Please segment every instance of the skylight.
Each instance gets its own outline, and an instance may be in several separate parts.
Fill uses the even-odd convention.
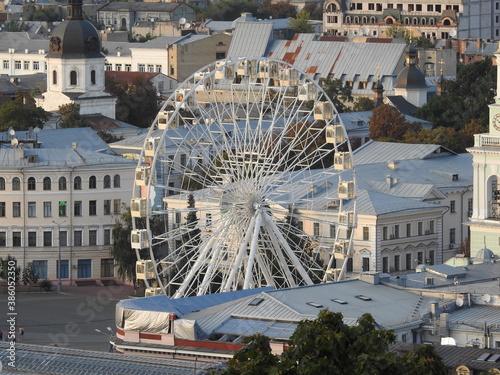
[[[262,298],[256,298],[254,299],[247,305],[252,306],[257,306],[265,300]]]
[[[370,301],[372,300],[371,297],[366,296],[362,295],[356,295],[355,297],[361,300],[366,301]]]
[[[316,308],[320,308],[324,306],[318,303],[312,302],[307,302],[306,304]]]
[[[330,300],[339,304],[347,304],[347,301],[341,299],[335,298]]]

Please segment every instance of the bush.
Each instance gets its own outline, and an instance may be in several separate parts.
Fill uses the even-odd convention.
[[[46,279],[40,282],[40,284],[41,290],[46,291],[51,291],[52,287],[52,282],[49,280]]]

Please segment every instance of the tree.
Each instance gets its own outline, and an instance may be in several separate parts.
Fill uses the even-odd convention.
[[[23,269],[22,276],[22,280],[25,285],[31,283],[37,283],[39,276],[32,262],[29,262],[25,268]]]
[[[58,111],[61,116],[61,122],[59,123],[59,127],[64,128],[74,128],[83,127],[87,126],[85,119],[80,113],[80,104],[71,103],[65,104],[60,106]]]
[[[446,375],[446,369],[440,357],[436,354],[433,346],[426,345],[415,350],[402,357],[390,351],[389,347],[396,340],[393,330],[378,329],[373,317],[369,314],[362,315],[355,326],[350,326],[344,323],[342,314],[326,310],[322,310],[314,321],[301,321],[289,341],[289,348],[279,356],[273,355],[270,347],[269,340],[261,336],[257,335],[251,337],[247,346],[235,354],[233,358],[229,361],[225,370],[218,370],[214,374],[225,375],[275,374],[292,375],[343,374],[362,375],[366,374],[413,375],[419,374],[432,375]]]
[[[374,140],[398,141],[402,141],[405,133],[409,130],[418,130],[419,126],[418,124],[413,125],[408,122],[403,114],[399,112],[396,108],[386,104],[382,104],[374,109],[373,110],[369,120],[370,133],[369,134],[370,138]]]
[[[373,110],[375,106],[375,102],[371,99],[368,97],[358,97],[354,102],[353,106],[353,110],[354,112],[363,111],[371,111]]]
[[[3,31],[15,32],[19,32],[28,31],[29,27],[30,27],[29,23],[27,23],[23,21],[12,19],[10,19],[10,20],[6,22]]]
[[[11,127],[15,130],[27,130],[31,127],[42,127],[44,122],[47,121],[47,117],[43,108],[26,105],[20,100],[15,100],[2,104],[0,107],[0,131],[6,131]]]
[[[61,21],[61,17],[55,9],[51,7],[43,7],[45,8],[40,8],[35,10],[33,14],[31,15],[30,20],[39,21],[44,21],[48,22]]]
[[[114,259],[117,266],[117,271],[118,277],[124,280],[128,280],[133,281],[135,287],[136,279],[135,266],[137,258],[135,251],[132,249],[131,244],[130,237],[132,229],[132,220],[130,208],[124,206],[124,212],[116,222],[112,230],[113,244],[111,250],[111,255]]]
[[[117,82],[114,78],[106,78],[106,90],[112,93],[118,97],[116,105],[116,118],[121,121],[127,122],[140,127],[149,127],[154,119],[158,111],[157,104],[157,96],[156,89],[146,75],[142,75],[135,78],[132,83]]]
[[[424,129],[417,132],[407,132],[404,136],[404,142],[418,144],[437,144],[459,153],[465,152],[465,144],[466,138],[462,133],[457,131],[453,128],[447,127],[438,127],[432,130]]]
[[[345,87],[340,79],[334,79],[320,78],[319,83],[323,90],[327,95],[333,103],[338,112],[343,113],[348,111],[347,103],[353,102],[352,91],[351,87],[347,85]]]
[[[219,21],[230,21],[234,20],[240,16],[242,12],[248,12],[254,14],[256,14],[259,6],[255,3],[251,1],[247,0],[223,0],[211,3],[210,5],[202,9],[201,14],[198,16],[202,19],[209,19]]]
[[[312,24],[309,19],[311,19],[310,14],[307,10],[303,9],[297,13],[297,14],[295,18],[290,18],[289,25],[290,23],[290,27],[294,32],[299,33],[312,33],[314,32]]]
[[[12,272],[12,266],[8,264],[15,261],[15,265],[13,271],[14,271],[15,281],[18,281],[20,276],[21,270],[20,266],[17,266],[17,262],[16,258],[8,254],[6,260],[1,257],[0,258],[0,278],[5,280],[11,275],[8,273]]]
[[[272,3],[271,0],[266,0],[262,3],[262,7],[257,10],[257,16],[262,19],[267,19],[271,18],[275,19],[296,17],[297,13],[296,9],[293,5],[288,2],[282,1],[276,3]]]
[[[323,18],[323,3],[319,2],[308,2],[304,7],[304,9],[310,13],[310,19],[315,20],[322,20]]]

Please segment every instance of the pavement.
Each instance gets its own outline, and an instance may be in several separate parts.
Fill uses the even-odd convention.
[[[3,339],[5,340],[10,324],[6,320],[14,318],[13,322],[17,333],[20,326],[24,328],[25,332],[22,342],[18,336],[17,340],[21,343],[100,351],[109,352],[109,338],[114,334],[115,324],[115,307],[118,300],[126,299],[133,295],[133,287],[129,285],[103,286],[67,286],[63,285],[61,293],[53,292],[20,292],[15,294],[15,311],[8,310],[8,294],[0,292],[0,328],[3,332]]]

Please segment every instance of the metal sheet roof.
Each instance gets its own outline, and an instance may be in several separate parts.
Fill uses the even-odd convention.
[[[273,24],[269,22],[241,22],[237,24],[228,52],[227,56],[231,58],[242,57],[260,57],[265,55],[268,44],[272,37]]]

